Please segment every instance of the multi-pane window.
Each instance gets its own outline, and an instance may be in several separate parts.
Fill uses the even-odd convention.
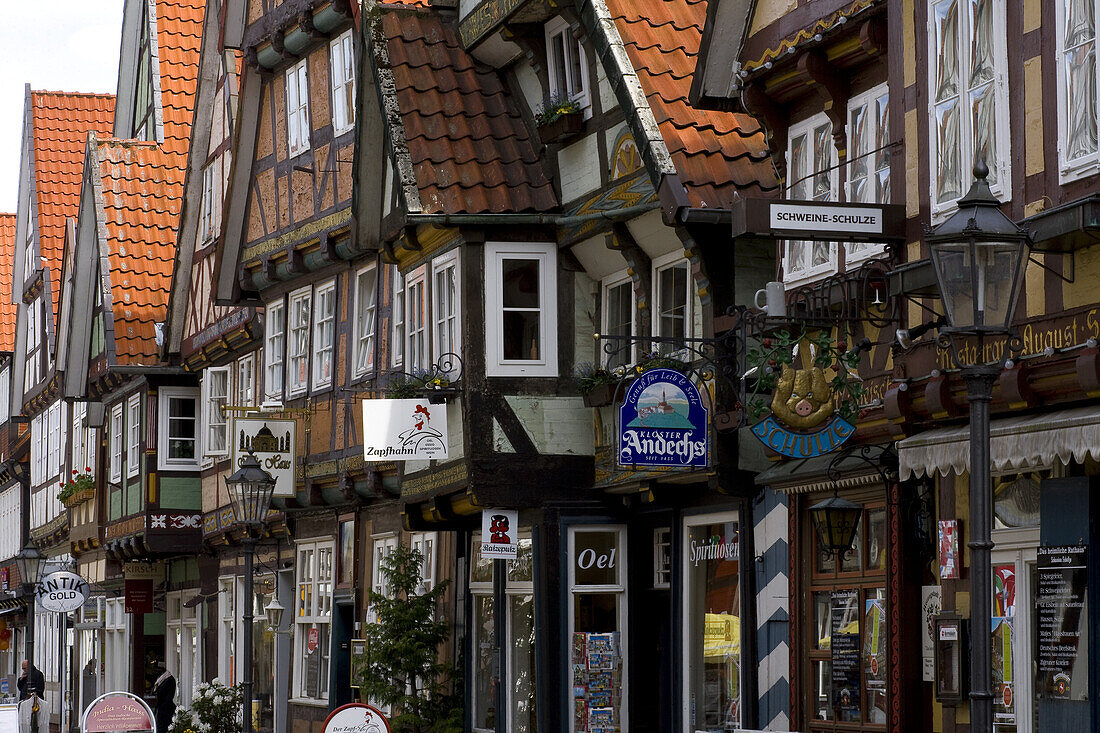
[[[129,689],[132,652],[129,641],[129,616],[125,611],[125,597],[105,598],[104,627],[104,677],[101,689],[108,690],[122,690]]]
[[[39,298],[34,300],[26,310],[27,316],[27,328],[24,389],[24,393],[29,392],[38,382],[41,376],[43,362],[42,351],[42,330],[44,326],[44,317],[42,311],[42,300]]]
[[[307,287],[292,294],[289,300],[289,330],[287,387],[290,395],[302,394],[308,386],[309,365],[309,337],[311,321],[311,288]]]
[[[982,157],[989,169],[988,180],[994,192],[1004,198],[1012,193],[1005,183],[1008,179],[1006,73],[1004,4],[989,0],[934,0],[929,7],[930,53],[929,72],[931,199],[933,213],[950,208],[967,191],[974,162]]]
[[[433,342],[435,359],[440,360],[445,354],[457,354],[460,349],[460,313],[458,267],[457,249],[453,254],[439,258],[432,264],[433,277],[431,298],[432,302]]]
[[[36,214],[36,210],[33,204],[33,198],[29,195],[27,199],[26,218],[26,237],[24,249],[23,278],[24,282],[30,279],[38,268],[38,263],[35,257],[35,243],[34,232],[37,225]]]
[[[372,554],[372,572],[371,576],[372,590],[382,596],[389,597],[391,593],[388,575],[383,569],[383,560],[395,550],[398,541],[396,536],[391,535],[373,537]],[[370,618],[374,618],[372,610]]]
[[[63,455],[63,447],[65,436],[61,428],[68,422],[64,418],[62,412],[66,404],[59,401],[52,404],[47,412],[48,418],[47,479],[59,476],[61,469],[61,459]]]
[[[335,303],[336,292],[335,281],[331,281],[316,288],[314,297],[315,305],[313,312],[313,387],[317,388],[331,385],[334,359]]]
[[[182,468],[198,468],[198,409],[199,395],[197,389],[178,387],[162,387],[159,392],[158,413],[159,417],[158,432],[158,456],[161,469]]]
[[[832,124],[825,114],[821,113],[797,125],[792,125],[789,136],[788,155],[788,184],[787,197],[792,200],[810,200],[818,202],[836,201],[838,196],[837,153],[834,145]],[[783,265],[785,282],[797,281],[836,268],[836,248],[829,242],[786,241]]]
[[[123,407],[121,403],[113,406],[110,421],[110,481],[117,483],[122,479],[123,438]]]
[[[222,456],[227,454],[227,422],[224,409],[228,403],[229,391],[229,367],[212,367],[205,370],[203,382],[204,393],[203,400],[205,431],[204,453],[209,456]]]
[[[576,101],[581,107],[588,107],[586,77],[587,65],[586,56],[583,46],[568,23],[560,16],[546,24],[547,61],[550,91],[552,96]]]
[[[429,363],[428,348],[427,297],[426,288],[425,269],[421,267],[409,275],[405,284],[406,313],[405,318],[407,334],[406,356],[408,371],[413,372],[426,369]]]
[[[356,310],[355,325],[355,376],[361,376],[372,371],[374,362],[377,303],[377,268],[371,265],[358,272],[356,276],[355,295]]]
[[[139,469],[141,413],[140,408],[140,394],[134,394],[127,400],[127,454],[126,458],[127,466],[127,476],[132,477],[138,474]]]
[[[181,705],[190,705],[197,687],[202,681],[201,647],[199,643],[198,622],[196,608],[187,604],[185,600],[186,595],[182,590],[166,594],[165,600],[166,634],[166,668],[178,680],[178,694]]]
[[[215,230],[214,218],[215,192],[215,164],[209,164],[202,169],[202,187],[199,223],[199,244],[203,245],[213,239]]]
[[[1098,87],[1096,55],[1096,33],[1097,0],[1059,0],[1056,33],[1058,44],[1057,62],[1060,106],[1059,138],[1061,174],[1095,173],[1100,160],[1098,153]]]
[[[557,311],[556,254],[553,245],[530,243],[489,243],[485,247],[486,272],[487,373],[491,376],[553,376],[557,375],[556,326]]]
[[[294,697],[305,699],[327,699],[329,683],[330,630],[334,576],[333,542],[329,540],[297,543],[296,579],[297,593],[295,613],[295,659],[301,661],[295,664]]]
[[[239,359],[236,366],[236,406],[253,406],[255,398],[254,369],[254,356],[250,354]]]
[[[85,422],[87,411],[87,403],[74,401],[72,409],[72,430],[71,463],[72,468],[80,472],[91,471],[94,461],[94,429],[85,427]]]
[[[334,134],[340,134],[351,129],[354,123],[355,93],[354,54],[353,49],[352,34],[350,30],[337,37],[330,45],[330,60],[332,83],[332,104],[333,114],[332,121]]]
[[[848,202],[890,204],[890,183],[888,93],[887,84],[882,84],[850,100],[848,111],[848,158],[846,191]],[[881,245],[864,243],[845,243],[847,258],[870,256],[883,250]]]
[[[653,266],[654,301],[656,305],[654,316],[653,331],[655,336],[676,339],[682,339],[691,335],[692,327],[691,297],[692,293],[689,287],[689,277],[688,262],[677,254],[655,260]],[[677,344],[668,343],[659,345],[659,350],[663,353],[669,353],[680,348]]]
[[[241,622],[237,615],[237,610],[240,605],[241,592],[239,580],[230,576],[219,578],[218,611],[218,675],[223,684],[232,685],[237,683],[241,665],[236,650],[236,641]]]
[[[602,333],[612,336],[629,338],[635,335],[635,303],[633,283],[629,276],[625,274],[608,279],[604,284],[603,293]],[[614,350],[611,354],[600,354],[609,368],[627,365],[633,361],[633,348],[627,348],[621,343],[612,342]]]
[[[400,366],[404,364],[405,342],[405,287],[404,278],[395,264],[391,269],[393,288],[392,311],[392,366]]]
[[[437,544],[437,534],[433,532],[418,532],[410,535],[410,548],[421,553],[420,571],[421,581],[417,589],[419,593],[425,593],[431,590],[436,584],[436,556],[435,551]]]
[[[307,150],[310,145],[310,139],[308,105],[309,97],[307,74],[307,59],[304,59],[288,69],[286,75],[287,134],[289,154],[295,156]]]
[[[266,317],[266,330],[264,350],[265,366],[265,396],[281,400],[283,392],[284,376],[283,370],[285,343],[286,309],[285,305],[281,300],[266,305],[265,309]]]

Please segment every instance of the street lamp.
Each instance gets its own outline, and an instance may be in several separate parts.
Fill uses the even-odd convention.
[[[276,481],[262,466],[251,450],[242,460],[239,469],[225,480],[235,516],[235,524],[244,531],[242,543],[245,547],[245,605],[243,619],[243,650],[244,666],[242,678],[242,686],[244,695],[243,726],[244,733],[253,733],[252,702],[253,671],[254,575],[254,550],[257,539],[253,533],[264,527]]]
[[[841,554],[850,550],[858,528],[863,510],[861,505],[839,497],[834,490],[834,496],[810,507],[809,511],[822,548],[826,551]]]
[[[28,666],[27,685],[30,686],[31,672],[35,669],[34,660],[34,632],[36,595],[35,590],[44,556],[29,540],[24,547],[15,557],[17,567],[25,596],[29,596],[27,607],[27,622],[25,634],[25,658]],[[32,710],[31,723],[31,733],[37,733],[39,728],[38,724],[37,703]],[[39,691],[44,694],[44,690]]]
[[[993,386],[1005,364],[1013,337],[1011,327],[1029,248],[1029,234],[1004,214],[986,179],[989,171],[983,160],[979,160],[973,171],[976,180],[967,194],[958,201],[958,210],[926,235],[948,323],[940,330],[966,382],[970,414],[970,535],[971,661],[971,730],[975,733],[993,732],[993,710],[991,640],[991,532],[992,496],[990,476],[990,406]],[[953,337],[975,337],[978,348],[964,359]],[[991,347],[991,361],[987,363],[986,346]]]

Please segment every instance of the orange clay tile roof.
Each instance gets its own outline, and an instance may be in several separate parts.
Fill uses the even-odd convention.
[[[186,166],[197,81],[205,0],[157,0],[156,9],[157,35],[164,137],[163,150],[168,154],[181,156],[178,164],[181,168]]]
[[[386,38],[400,112],[424,213],[483,213],[547,211],[558,206],[556,194],[539,161],[536,147],[512,98],[507,94],[496,72],[476,62],[462,49],[451,22],[444,22],[436,12],[390,6],[383,16],[382,29]]]
[[[0,214],[0,292],[11,292],[16,219],[16,214]],[[12,298],[0,297],[0,352],[13,352],[15,340],[16,305],[10,302]]]
[[[607,0],[607,5],[643,88],[655,118],[692,205],[727,208],[738,198],[737,194],[778,188],[777,176],[769,159],[762,129],[757,121],[749,115],[695,109],[689,105],[688,96],[706,18],[707,0]]]
[[[175,164],[175,155],[164,152],[156,143],[131,141],[107,140],[97,142],[96,149],[102,183],[104,223],[106,228],[115,337],[116,365],[149,365],[158,360],[154,323],[164,322],[174,258],[184,170]]]
[[[60,273],[67,217],[77,217],[87,134],[90,130],[104,136],[110,136],[114,115],[115,99],[113,95],[72,93],[45,91],[31,91],[31,129],[37,204],[39,242],[41,255],[56,277]],[[57,308],[60,288],[55,281],[52,289],[54,314]]]

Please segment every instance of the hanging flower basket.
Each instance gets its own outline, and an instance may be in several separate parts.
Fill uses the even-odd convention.
[[[64,506],[71,508],[79,505],[94,498],[94,489],[82,489],[67,497],[63,502]]]

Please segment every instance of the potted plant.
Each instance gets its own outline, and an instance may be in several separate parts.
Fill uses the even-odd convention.
[[[585,362],[577,365],[574,371],[574,377],[578,390],[581,394],[586,406],[595,408],[611,404],[622,376],[591,362]]]
[[[583,122],[583,117],[580,105],[574,100],[564,95],[556,95],[549,98],[536,111],[535,117],[541,141],[546,144],[561,142],[577,134],[581,129]]]
[[[56,498],[67,507],[72,507],[91,499],[94,495],[95,480],[91,473],[91,467],[86,467],[83,473],[73,469],[71,479],[62,485]]]
[[[243,703],[243,689],[240,685],[228,686],[221,684],[217,679],[210,683],[202,683],[197,686],[190,708],[180,707],[176,709],[168,729],[167,733],[238,733],[241,729],[241,715]]]

